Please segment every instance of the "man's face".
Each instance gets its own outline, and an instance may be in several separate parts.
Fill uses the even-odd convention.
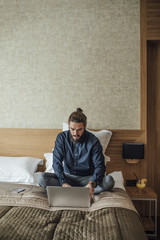
[[[84,132],[85,128],[84,124],[82,122],[78,123],[70,121],[69,124],[69,126],[70,132],[74,141],[78,141]]]

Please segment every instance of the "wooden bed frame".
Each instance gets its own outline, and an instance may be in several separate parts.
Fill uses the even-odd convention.
[[[44,159],[44,153],[51,152],[54,146],[56,137],[58,133],[62,131],[61,129],[0,129],[0,156],[28,156],[40,158]],[[145,159],[141,160],[138,164],[127,164],[122,157],[122,147],[123,143],[128,142],[144,142],[144,131],[140,130],[112,130],[112,137],[108,147],[106,151],[106,155],[110,157],[112,161],[107,162],[106,171],[108,173],[121,170],[123,174],[125,180],[128,179],[135,179],[134,171],[138,177],[142,178],[146,177],[147,173],[147,164]],[[45,171],[45,165],[39,167],[38,171]]]

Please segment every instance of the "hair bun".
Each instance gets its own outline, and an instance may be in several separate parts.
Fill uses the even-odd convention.
[[[77,108],[77,112],[81,112],[82,114],[83,110],[81,108]]]

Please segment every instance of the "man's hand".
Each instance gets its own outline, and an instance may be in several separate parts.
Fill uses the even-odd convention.
[[[70,187],[72,186],[67,183],[63,183],[62,186],[63,187]]]
[[[93,198],[95,187],[94,188],[92,182],[90,182],[85,186],[89,188],[90,196],[90,200]]]

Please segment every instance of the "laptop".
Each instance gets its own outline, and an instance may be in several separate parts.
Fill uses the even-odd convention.
[[[89,188],[83,187],[69,187],[51,186],[47,186],[47,193],[49,205],[52,207],[63,207],[85,208],[89,208],[90,206],[90,199]]]

